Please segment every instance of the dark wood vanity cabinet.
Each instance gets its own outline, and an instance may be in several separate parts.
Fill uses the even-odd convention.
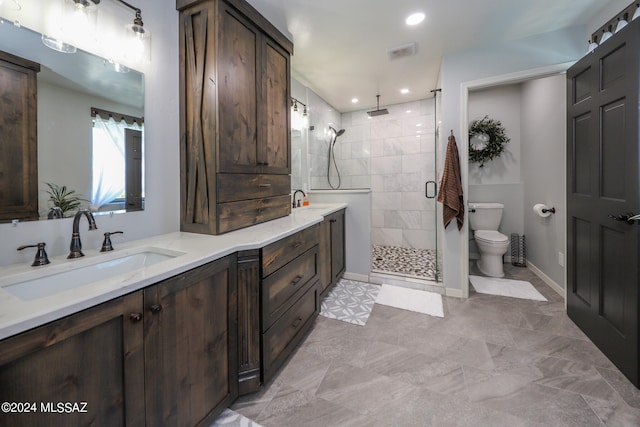
[[[1,424],[14,426],[57,425],[159,426],[210,425],[217,415],[237,397],[237,362],[236,321],[237,317],[236,256],[231,255],[133,293],[7,339],[0,341],[0,402],[35,403],[33,413],[0,413]],[[58,402],[78,403],[79,411],[67,412],[67,406],[58,407]]]
[[[145,402],[143,332],[143,292],[139,291],[1,341],[0,346],[0,402],[16,402],[24,406],[13,408],[15,412],[3,412],[0,416],[0,424],[8,426],[65,425],[72,426],[79,425],[140,426],[145,425]],[[77,408],[65,408],[65,402],[78,404]]]
[[[318,251],[319,233],[320,225],[315,225],[264,247],[261,251],[261,269],[262,355],[263,383],[269,380],[302,340],[313,324],[313,320],[317,317],[320,307],[320,292],[319,275],[320,263]]]
[[[0,218],[0,222],[14,219],[27,220],[38,219],[37,121],[37,87],[36,76],[40,69],[40,65],[16,56],[0,51]]]
[[[221,411],[232,403],[238,395],[237,382],[237,296],[236,255],[231,255],[161,282],[144,290],[144,329],[146,425],[155,426],[210,425]]]
[[[328,292],[332,285],[335,285],[345,272],[345,210],[343,209],[339,211],[326,216],[320,227],[320,262],[321,266],[320,273],[321,291],[323,296]]]
[[[178,1],[177,6],[180,11],[181,159],[181,230],[186,231],[213,234],[223,233],[263,222],[290,214],[290,56],[294,45],[244,0]]]

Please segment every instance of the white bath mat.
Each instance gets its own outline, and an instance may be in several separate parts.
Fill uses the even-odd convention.
[[[377,296],[376,303],[379,304],[416,312],[422,313],[438,317],[444,317],[442,298],[440,294],[431,292],[383,284],[380,291]]]
[[[525,281],[469,275],[469,279],[475,290],[479,293],[489,294],[516,298],[540,301],[548,301],[545,297],[536,290],[530,282]]]

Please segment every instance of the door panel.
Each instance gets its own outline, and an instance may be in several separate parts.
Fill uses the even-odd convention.
[[[614,217],[640,211],[638,168],[638,93],[640,20],[616,34],[610,40],[582,59],[567,71],[568,84],[567,203],[568,232],[567,311],[569,316],[629,379],[637,388],[639,384],[638,337],[638,307],[640,227],[637,223],[629,223]]]
[[[218,85],[219,125],[220,132],[218,150],[219,160],[218,171],[224,173],[256,173],[260,171],[258,166],[257,103],[257,95],[259,91],[259,84],[256,71],[259,63],[259,44],[260,37],[258,31],[229,7],[225,7],[221,15],[218,47],[220,51],[218,57],[226,59],[218,62]]]
[[[602,139],[601,142],[601,195],[608,198],[624,200],[625,196],[625,142],[623,132],[625,128],[625,98],[611,103],[602,107],[601,112]]]

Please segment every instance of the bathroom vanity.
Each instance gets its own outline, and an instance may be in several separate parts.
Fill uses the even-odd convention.
[[[67,260],[62,257],[53,257],[51,266],[34,269],[27,265],[3,267],[0,282],[0,360],[0,401],[15,402],[21,411],[4,414],[2,419],[15,426],[41,424],[64,416],[65,426],[96,422],[105,425],[197,425],[209,423],[240,394],[257,391],[262,383],[269,380],[304,337],[319,312],[320,295],[324,287],[320,272],[329,265],[344,266],[344,229],[334,225],[344,221],[345,205],[335,204],[298,209],[290,216],[220,236],[211,236],[187,233],[173,233],[123,245],[107,255],[87,250],[85,260]],[[169,254],[162,261],[102,280],[98,276],[84,285],[39,297],[32,293],[19,297],[8,291],[15,279],[48,274],[46,269],[56,267],[65,274],[81,262],[81,268],[88,268],[104,256],[119,260],[141,253],[163,253]],[[322,244],[321,230],[330,229],[329,242]],[[23,413],[27,402],[31,413]],[[57,412],[59,402],[64,415]]]

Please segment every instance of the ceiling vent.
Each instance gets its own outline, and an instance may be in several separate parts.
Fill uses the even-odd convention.
[[[407,44],[388,49],[387,52],[388,58],[391,60],[414,55],[417,51],[417,46],[415,42]]]

